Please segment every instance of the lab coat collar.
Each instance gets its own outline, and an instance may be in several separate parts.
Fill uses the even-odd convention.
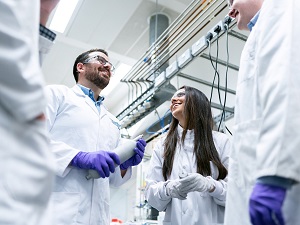
[[[83,97],[87,96],[85,94],[78,85],[74,85],[72,88],[73,91],[75,91],[73,92],[79,96]]]
[[[188,140],[194,139],[194,130],[187,130],[186,136],[185,139]],[[177,128],[179,136],[182,137],[182,134],[184,129],[178,124],[178,127]]]
[[[249,30],[252,31],[253,27],[255,26],[258,19],[259,18],[260,10],[256,13],[256,14],[250,21],[247,25]]]
[[[74,85],[72,88],[72,89],[76,95],[77,95],[84,98],[86,102],[93,110],[98,116],[99,114],[99,112],[95,105],[93,101],[90,97],[86,95],[78,85]]]
[[[105,100],[104,96],[98,96],[98,98],[96,99],[94,99],[94,93],[91,89],[84,86],[80,84],[77,84],[77,86],[79,86],[84,93],[86,95],[90,97],[94,102],[98,102],[99,101],[100,103]]]

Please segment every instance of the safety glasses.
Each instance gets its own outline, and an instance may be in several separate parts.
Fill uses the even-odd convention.
[[[99,63],[103,66],[108,65],[110,67],[110,71],[113,73],[115,70],[115,68],[112,63],[111,63],[104,58],[98,55],[94,55],[96,56],[92,56],[83,61],[82,63],[86,64],[89,63]]]

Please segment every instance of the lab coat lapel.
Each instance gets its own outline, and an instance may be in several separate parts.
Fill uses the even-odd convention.
[[[95,104],[88,96],[84,94],[82,90],[81,90],[79,86],[75,85],[74,85],[72,89],[75,93],[77,95],[84,98],[86,103],[90,106],[95,113],[99,116],[99,112],[96,106],[95,105]]]

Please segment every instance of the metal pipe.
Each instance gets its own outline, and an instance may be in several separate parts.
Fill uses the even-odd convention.
[[[223,91],[225,91],[231,94],[234,94],[235,96],[236,92],[234,90],[230,89],[226,88],[228,89],[226,91],[225,87],[221,86],[217,87],[219,86],[215,84],[213,85],[212,83],[202,79],[191,76],[186,74],[180,73],[178,73],[177,76],[180,77],[188,79],[211,87],[212,85],[215,88],[217,88]]]
[[[234,30],[230,30],[228,33],[229,35],[237,38],[241,40],[246,42],[247,40],[247,36],[240,33]]]
[[[216,103],[211,102],[211,107],[214,108],[221,110],[223,110],[223,107],[224,106]],[[226,107],[225,106],[224,110],[228,112],[234,113],[234,108]]]
[[[203,53],[199,56],[202,58],[210,60],[210,58],[211,58],[212,61],[216,62],[216,61],[220,64],[224,66],[227,66],[227,63],[229,68],[230,68],[236,71],[239,71],[239,66],[233,65],[235,64],[228,63],[227,62],[220,59],[217,60],[216,57],[211,56],[211,57],[209,57],[209,55],[205,53]]]
[[[204,14],[210,10],[212,6],[213,6],[218,2],[217,0],[213,1],[213,0],[209,1],[207,5],[197,14],[192,19],[189,24],[185,26],[181,25],[183,20],[187,21],[191,18],[184,18],[188,13],[192,12],[192,15],[196,13],[196,12],[206,1],[204,0],[196,9],[192,8],[199,4],[190,4],[185,13],[181,14],[182,16],[177,20],[173,22],[170,26],[148,50],[143,57],[143,59],[147,56],[147,52],[150,53],[152,48],[158,45],[165,46],[160,42],[168,41],[169,45],[169,49],[163,49],[163,51],[160,49],[161,54],[158,55],[158,58],[164,58],[164,54],[171,49],[171,51],[175,50],[175,52],[168,57],[165,61],[169,59],[179,50],[178,46],[184,41],[182,40],[188,39],[181,47],[189,41],[193,37],[186,38],[194,32],[194,36],[204,28],[217,14],[213,17],[199,29],[195,32],[195,30],[190,31],[187,35],[185,35],[181,41],[175,45],[172,44],[178,41],[180,37],[198,21],[201,17]],[[153,68],[146,68],[142,64],[143,62],[145,66],[145,64],[143,60],[139,60],[132,70],[123,78],[123,80],[140,79],[145,75],[149,74]],[[197,27],[201,24],[211,16],[213,12],[225,2],[225,0],[223,0],[220,4],[207,15],[196,27]],[[185,29],[180,30],[180,33],[176,35],[176,32],[182,27]],[[170,36],[165,40],[164,39],[166,35]],[[163,64],[164,62],[159,61],[158,64]],[[173,30],[179,25],[179,26],[174,32]],[[199,17],[198,15],[202,12],[202,13]],[[175,38],[171,38],[175,35]],[[212,5],[207,8],[210,4]],[[198,2],[197,0],[193,2]],[[225,8],[223,7],[222,11]]]

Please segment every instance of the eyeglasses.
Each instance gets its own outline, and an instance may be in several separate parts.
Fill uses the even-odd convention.
[[[93,63],[98,62],[102,65],[105,66],[107,64],[109,65],[111,73],[112,72],[116,71],[115,70],[115,68],[112,63],[111,63],[104,58],[98,55],[97,55],[90,57],[83,61],[84,64],[89,63]]]
[[[183,91],[179,91],[175,93],[172,97],[172,99],[175,98],[177,98],[185,96],[185,92]]]

